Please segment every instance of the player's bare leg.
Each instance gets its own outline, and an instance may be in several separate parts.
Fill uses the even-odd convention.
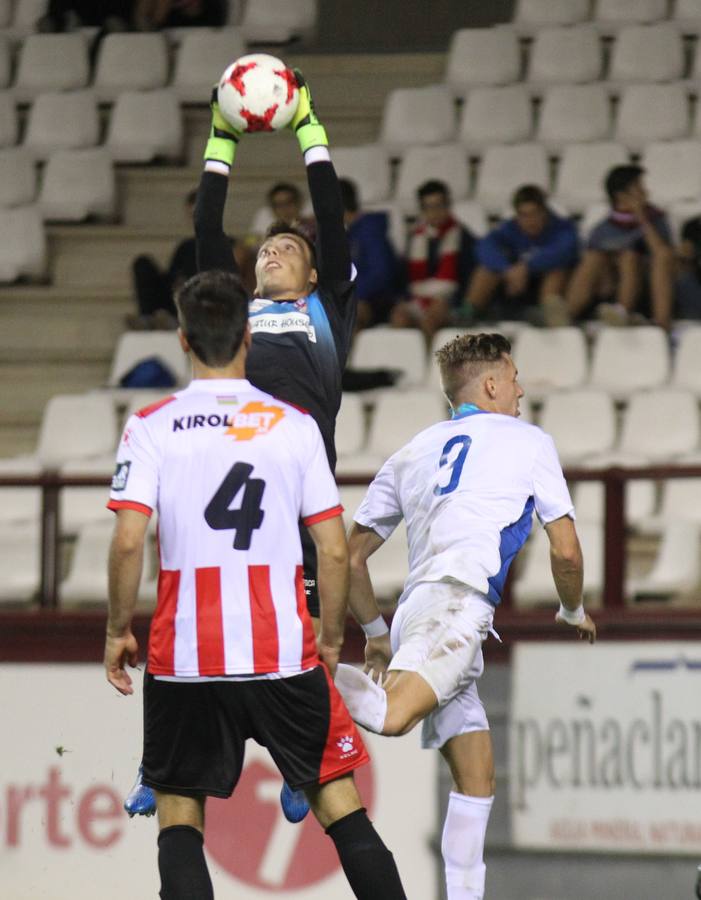
[[[603,251],[593,250],[587,250],[571,277],[566,294],[567,309],[571,318],[575,319],[587,309],[595,297],[602,292],[602,284],[606,277],[609,265],[607,257]]]
[[[391,671],[382,686],[378,685],[367,675],[355,667],[341,664],[337,668],[335,683],[354,720],[370,731],[387,736],[397,736],[409,733],[438,703],[437,696],[426,680],[416,672],[399,670]]]
[[[642,261],[640,255],[633,250],[624,250],[618,256],[617,261],[619,277],[616,299],[618,304],[629,313],[634,310],[639,300],[642,289],[643,281]]]
[[[474,309],[480,311],[486,308],[494,293],[502,279],[501,274],[490,270],[482,266],[478,266],[475,270],[471,278],[466,295],[466,299]]]
[[[204,815],[205,797],[190,797],[155,791],[159,822],[158,859],[161,882],[160,897],[164,900],[192,900],[195,896],[199,900],[213,900],[214,895],[203,850]]]
[[[655,250],[651,255],[650,266],[650,286],[653,321],[662,328],[669,329],[674,302],[674,282],[675,260],[674,252],[671,247],[666,246]]]

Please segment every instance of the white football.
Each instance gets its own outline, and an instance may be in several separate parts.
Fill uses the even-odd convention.
[[[296,112],[299,98],[299,92],[293,71],[278,58],[264,53],[256,53],[243,56],[231,63],[221,76],[218,87],[218,104],[223,117],[239,132],[258,132],[279,130],[287,126]]]

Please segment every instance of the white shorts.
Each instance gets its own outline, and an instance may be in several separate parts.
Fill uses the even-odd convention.
[[[462,583],[444,581],[419,583],[399,606],[392,622],[391,637],[393,656],[388,669],[418,672],[433,689],[438,699],[438,707],[423,720],[421,743],[424,748],[441,748],[451,737],[473,731],[489,730],[487,717],[476,687],[476,680],[481,676],[484,667],[482,645],[492,626],[494,607],[483,595]]]

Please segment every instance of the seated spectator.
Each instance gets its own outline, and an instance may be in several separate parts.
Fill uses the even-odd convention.
[[[440,328],[450,323],[462,296],[474,264],[474,237],[452,214],[449,187],[439,180],[430,180],[421,185],[417,191],[420,213],[418,222],[409,235],[407,257],[405,264],[405,288],[408,298],[397,303],[392,310],[390,317],[391,324],[400,327],[420,327],[429,338]]]
[[[680,319],[701,319],[701,216],[697,216],[688,220],[683,224],[681,234],[681,242],[678,253],[679,269],[676,285],[677,306],[676,313]]]
[[[658,326],[669,328],[673,306],[674,272],[674,256],[668,222],[663,212],[648,203],[648,196],[643,180],[644,169],[636,165],[620,165],[610,170],[604,183],[611,207],[607,217],[596,225],[589,235],[584,255],[571,280],[567,294],[567,307],[571,318],[577,318],[588,312],[598,302],[597,313],[607,324],[623,325],[649,315]]]
[[[155,30],[165,28],[190,27],[219,27],[225,24],[227,9],[226,0],[135,0],[134,25],[137,30]]]
[[[386,212],[363,212],[359,207],[357,191],[353,182],[342,177],[339,181],[344,211],[344,218],[350,245],[351,258],[357,270],[355,290],[358,301],[357,327],[362,328],[387,321],[392,306],[396,299],[397,265],[396,255],[387,235],[388,221]]]
[[[514,192],[512,203],[515,215],[503,222],[478,242],[476,252],[478,265],[472,276],[467,293],[467,309],[479,316],[499,294],[490,312],[490,318],[531,319],[537,324],[556,325],[566,324],[564,293],[567,282],[578,256],[578,240],[576,228],[573,222],[556,214],[548,206],[545,192],[536,185],[523,185]]]
[[[303,196],[299,188],[292,183],[278,182],[271,187],[266,196],[267,209],[261,209],[256,216],[246,240],[250,249],[256,252],[263,239],[268,228],[274,223],[279,223],[298,228],[314,243],[316,238],[316,224],[313,217],[306,217],[302,215],[303,207]]]
[[[100,28],[106,32],[115,32],[126,31],[130,28],[135,0],[49,0],[45,13],[36,23],[37,30],[41,32],[60,32],[77,29],[83,26]]]

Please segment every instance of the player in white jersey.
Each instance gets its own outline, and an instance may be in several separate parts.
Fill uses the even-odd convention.
[[[537,427],[519,421],[519,398],[523,396],[507,340],[500,335],[459,336],[437,352],[443,387],[454,416],[421,432],[384,464],[355,515],[350,537],[352,611],[368,635],[365,672],[340,664],[335,681],[355,721],[372,731],[387,735],[404,734],[422,720],[422,746],[439,749],[450,767],[454,782],[444,826],[442,846],[449,900],[475,900],[483,897],[485,878],[483,851],[485,833],[494,793],[494,768],[489,726],[475,683],[483,671],[482,644],[490,631],[510,563],[528,536],[534,510],[544,525],[551,543],[552,572],[562,604],[556,617],[593,643],[597,630],[582,606],[582,556],[574,525],[574,510],[552,439]],[[405,518],[409,548],[409,572],[389,636],[373,595],[366,560]]]
[[[394,861],[367,817],[351,775],[369,757],[332,680],[343,640],[349,572],[338,493],[318,426],[311,416],[254,387],[245,378],[245,358],[251,339],[246,293],[236,275],[212,270],[188,280],[177,298],[181,344],[192,360],[194,378],[188,388],[130,417],[120,445],[109,505],[118,517],[110,552],[108,620],[104,662],[108,679],[123,695],[134,692],[125,664],[135,665],[138,649],[131,629],[149,516],[158,510],[160,567],[157,605],[151,626],[144,689],[143,781],[155,791],[160,829],[158,841],[162,900],[207,900],[214,896],[203,852],[205,796],[229,797],[240,776],[248,737],[267,748],[289,786],[304,790],[315,815],[334,842],[354,895],[365,900],[378,897],[405,898]],[[297,521],[303,519],[317,548],[321,619],[318,643],[305,600],[302,553]]]

